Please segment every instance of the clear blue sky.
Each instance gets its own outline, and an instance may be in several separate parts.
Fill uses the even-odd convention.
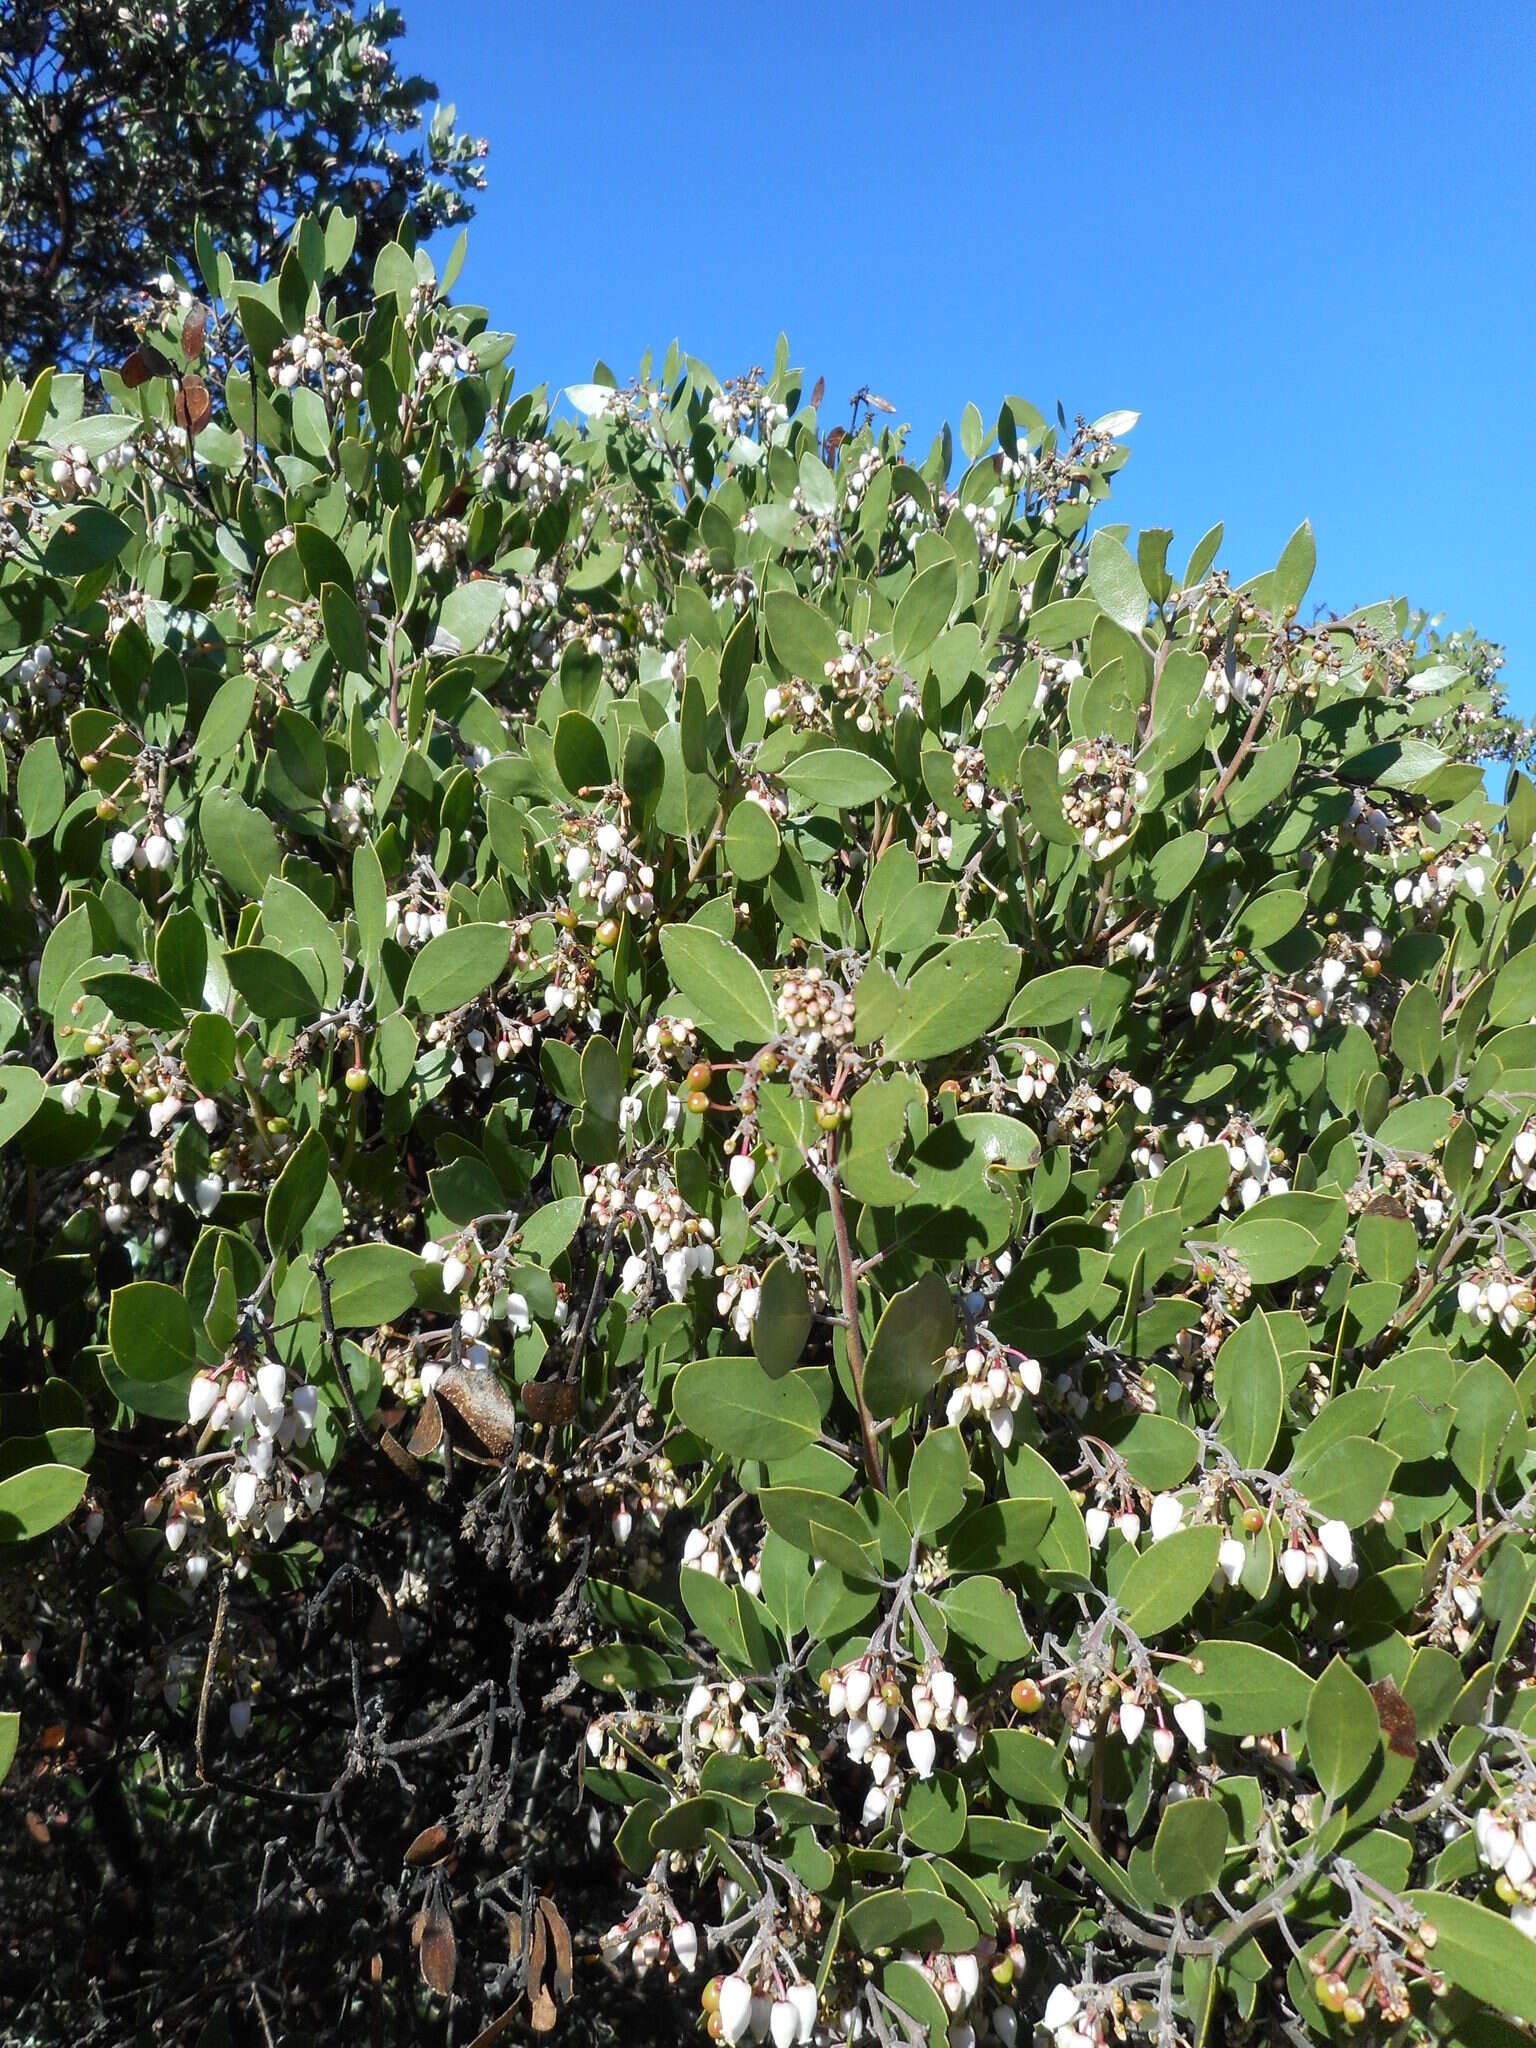
[[[1240,576],[1269,566],[1302,516],[1314,521],[1320,560],[1312,595],[1338,607],[1401,593],[1507,644],[1506,681],[1519,711],[1536,715],[1536,474],[1536,10],[1528,0],[1330,4],[907,5],[525,6],[514,0],[405,0],[408,56],[491,144],[489,177],[456,295],[486,303],[496,324],[517,331],[519,383],[581,381],[601,356],[621,379],[675,337],[722,375],[770,360],[779,330],[832,405],[867,380],[927,439],[972,398],[990,422],[1005,393],[1092,416],[1123,406],[1142,412],[1111,517],[1175,529],[1175,560],[1218,516],[1227,523],[1223,559]]]

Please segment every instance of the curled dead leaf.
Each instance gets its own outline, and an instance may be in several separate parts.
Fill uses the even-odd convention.
[[[208,424],[212,413],[212,404],[205,382],[197,375],[189,375],[181,380],[174,404],[174,415],[177,425],[194,436]]]
[[[195,304],[189,311],[183,323],[180,339],[182,351],[190,360],[202,354],[206,334],[207,318],[206,308]]]
[[[449,1367],[438,1380],[432,1398],[448,1407],[485,1453],[498,1460],[506,1456],[515,1441],[518,1419],[516,1406],[494,1374]],[[413,1437],[411,1450],[418,1450]]]
[[[1390,1676],[1373,1683],[1369,1688],[1377,1709],[1378,1721],[1390,1752],[1411,1760],[1417,1755],[1417,1723],[1413,1709]]]

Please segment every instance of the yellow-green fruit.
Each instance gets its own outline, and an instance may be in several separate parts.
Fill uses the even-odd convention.
[[[366,1068],[360,1065],[354,1065],[348,1069],[345,1075],[345,1086],[351,1093],[360,1094],[367,1090],[369,1083],[369,1076]]]

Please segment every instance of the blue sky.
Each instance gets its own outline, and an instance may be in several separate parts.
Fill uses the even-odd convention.
[[[497,0],[405,0],[408,57],[491,145],[489,177],[457,291],[517,333],[520,382],[580,382],[600,356],[623,378],[675,337],[722,375],[770,360],[778,331],[832,404],[868,381],[927,439],[973,398],[989,421],[1006,393],[1091,416],[1122,406],[1142,412],[1111,517],[1175,529],[1175,563],[1217,517],[1227,524],[1223,560],[1241,577],[1271,565],[1301,517],[1313,520],[1320,558],[1312,595],[1338,608],[1399,593],[1504,642],[1515,708],[1536,716],[1536,483],[1530,460],[1536,348],[1536,8],[1522,4],[1195,5],[1013,5],[533,6]]]

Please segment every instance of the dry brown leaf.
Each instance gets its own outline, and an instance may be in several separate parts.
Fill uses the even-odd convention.
[[[206,333],[207,317],[206,309],[199,305],[194,305],[188,313],[183,324],[180,340],[183,353],[190,359],[199,356],[202,352]]]
[[[439,1447],[443,1433],[443,1418],[435,1391],[424,1401],[414,1430],[408,1444],[409,1451],[413,1458],[427,1457]]]
[[[547,1987],[542,1987],[532,2003],[529,2022],[535,2032],[544,2033],[552,2031],[557,2022],[557,2011],[555,2003]]]
[[[1412,1759],[1417,1755],[1417,1724],[1413,1708],[1390,1677],[1384,1677],[1369,1688],[1376,1705],[1379,1724],[1386,1739],[1389,1751],[1401,1757]]]
[[[422,1829],[405,1850],[404,1860],[408,1866],[419,1867],[433,1863],[442,1855],[449,1843],[449,1831],[445,1824],[439,1822]]]
[[[177,425],[194,436],[208,424],[212,413],[212,404],[205,383],[197,375],[189,375],[182,379],[177,391],[174,407],[174,415]]]
[[[485,1451],[498,1460],[506,1456],[514,1441],[518,1422],[516,1406],[494,1374],[449,1367],[435,1384],[433,1399],[448,1406]],[[414,1437],[410,1449],[418,1449]]]
[[[573,1955],[568,1927],[552,1899],[541,1895],[538,1903],[540,1911],[547,1923],[556,1961],[555,1988],[561,2002],[566,2002],[571,1995]]]
[[[457,1947],[451,1921],[438,1900],[424,1915],[418,1947],[419,1962],[423,1979],[430,1989],[446,1998],[452,1991],[457,1965]]]

